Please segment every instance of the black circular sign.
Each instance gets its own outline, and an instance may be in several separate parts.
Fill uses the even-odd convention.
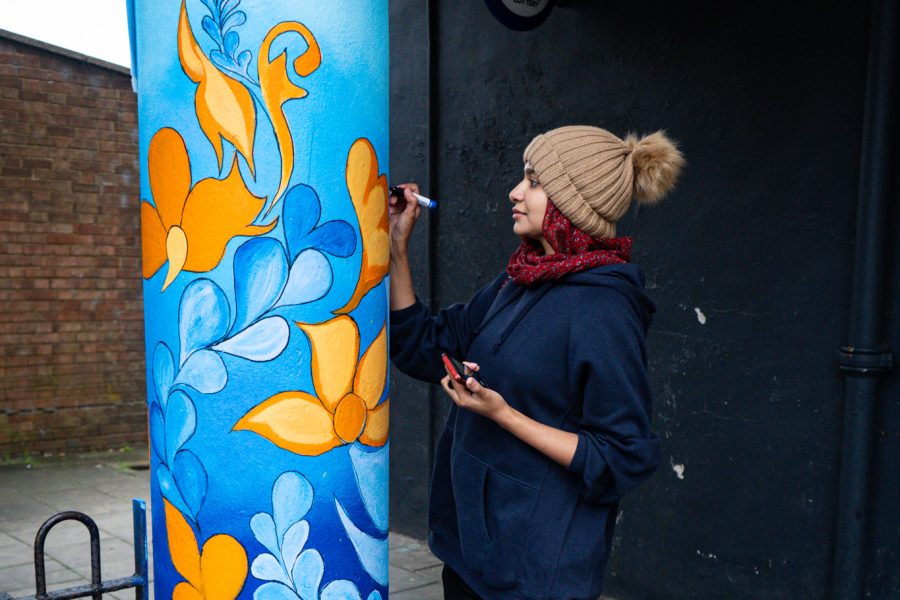
[[[547,18],[553,7],[553,0],[485,0],[489,9],[499,21],[508,27],[520,31],[530,30],[540,25]]]

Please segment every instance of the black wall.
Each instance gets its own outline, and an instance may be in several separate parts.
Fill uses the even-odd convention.
[[[834,356],[847,337],[870,19],[869,3],[677,2],[658,0],[636,3],[580,0],[556,9],[540,29],[522,34],[502,27],[480,1],[392,0],[391,5],[391,172],[393,183],[414,179],[441,204],[440,211],[421,220],[413,241],[417,290],[435,310],[465,300],[501,270],[519,241],[510,230],[508,191],[521,177],[521,152],[534,134],[564,124],[596,124],[621,135],[665,128],[680,144],[690,164],[677,190],[658,207],[630,212],[620,223],[620,234],[635,237],[634,261],[642,265],[659,309],[649,341],[656,428],[664,440],[664,463],[649,484],[623,501],[606,592],[619,599],[775,599],[826,598],[830,587],[843,410],[843,380]],[[442,393],[392,371],[392,521],[394,529],[424,538],[426,497],[434,440],[449,407]],[[900,598],[900,468],[900,381],[895,372],[884,381],[877,411],[868,591],[878,599]],[[894,201],[887,324],[893,348],[900,348],[900,211]],[[542,352],[539,340],[527,352]]]

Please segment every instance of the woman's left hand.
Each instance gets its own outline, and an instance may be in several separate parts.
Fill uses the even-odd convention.
[[[448,375],[441,379],[441,384],[444,390],[457,406],[464,408],[496,421],[502,411],[509,406],[504,398],[497,392],[482,386],[472,377],[467,376],[464,384],[460,384]],[[468,367],[477,370],[478,366],[474,363],[465,363]]]

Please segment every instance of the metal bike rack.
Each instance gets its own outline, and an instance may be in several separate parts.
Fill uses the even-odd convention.
[[[135,572],[132,576],[102,582],[99,531],[93,519],[81,512],[69,511],[58,513],[43,523],[36,536],[34,544],[34,557],[36,590],[35,595],[14,598],[7,594],[0,592],[0,600],[66,600],[87,597],[97,600],[102,600],[102,594],[131,588],[135,588],[135,600],[149,600],[148,591],[148,554],[146,520],[146,502],[140,499],[132,499],[133,515]],[[66,520],[73,520],[83,523],[89,531],[90,537],[91,567],[91,584],[47,592],[44,548],[47,535],[54,526]]]

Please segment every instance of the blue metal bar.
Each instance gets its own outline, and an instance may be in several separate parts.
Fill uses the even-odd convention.
[[[141,578],[136,588],[136,600],[149,600],[148,585],[148,551],[146,519],[146,504],[144,500],[137,498],[132,499],[133,509],[134,548],[135,568],[135,577]]]

